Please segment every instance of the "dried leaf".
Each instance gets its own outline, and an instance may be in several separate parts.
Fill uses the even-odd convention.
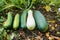
[[[48,38],[50,33],[48,32],[47,32],[46,35]]]
[[[51,36],[50,35],[49,40],[54,40],[54,38],[55,37]]]
[[[51,30],[55,30],[55,27],[51,27]]]
[[[57,32],[57,34],[60,34],[60,32]]]
[[[48,13],[50,10],[50,6],[48,5],[46,5],[45,8]]]
[[[55,20],[51,20],[47,21],[50,22],[55,23]]]

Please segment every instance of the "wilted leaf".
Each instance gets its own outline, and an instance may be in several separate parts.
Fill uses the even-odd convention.
[[[57,32],[57,34],[60,34],[60,32]]]
[[[50,22],[55,23],[55,20],[51,20],[47,21]]]
[[[51,27],[51,30],[55,30],[55,27]]]
[[[54,36],[50,36],[49,39],[50,40],[54,40]]]
[[[47,32],[46,35],[48,38],[50,33],[48,32]]]
[[[50,6],[48,5],[46,5],[45,8],[48,13],[50,10]]]

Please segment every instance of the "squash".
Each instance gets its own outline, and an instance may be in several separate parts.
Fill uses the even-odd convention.
[[[31,10],[28,11],[27,23],[27,29],[30,30],[34,30],[36,25],[35,22],[33,15],[33,11]]]
[[[48,24],[45,18],[41,12],[37,10],[34,10],[34,18],[36,22],[37,28],[42,32],[46,32],[48,28]]]
[[[19,26],[19,16],[20,18],[19,14],[16,14],[14,20],[13,25],[13,29],[15,29],[16,30]]]
[[[28,13],[27,12],[28,10],[27,9],[23,11],[21,15],[21,28],[23,29],[27,28],[26,27],[27,15]]]
[[[8,12],[7,19],[4,23],[3,26],[4,28],[8,28],[11,27],[13,19],[12,12]]]

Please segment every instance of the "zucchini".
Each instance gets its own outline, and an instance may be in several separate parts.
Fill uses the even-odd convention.
[[[33,15],[33,11],[31,10],[28,11],[27,23],[27,29],[30,30],[34,30],[36,25],[35,22]]]
[[[19,26],[19,14],[16,14],[14,20],[13,25],[13,29],[16,30]]]
[[[34,18],[36,22],[37,28],[42,32],[46,32],[48,28],[48,24],[45,18],[41,12],[37,10],[34,10]]]
[[[21,27],[22,29],[26,28],[27,16],[28,13],[27,12],[28,10],[27,9],[23,11],[21,15]]]
[[[8,12],[7,19],[4,23],[3,25],[5,29],[6,28],[11,27],[13,19],[12,12]]]

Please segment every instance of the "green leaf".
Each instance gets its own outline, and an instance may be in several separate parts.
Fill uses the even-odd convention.
[[[3,1],[1,0],[0,1],[0,6],[2,6],[3,5]]]
[[[0,11],[2,9],[4,4],[2,0],[0,0]]]

